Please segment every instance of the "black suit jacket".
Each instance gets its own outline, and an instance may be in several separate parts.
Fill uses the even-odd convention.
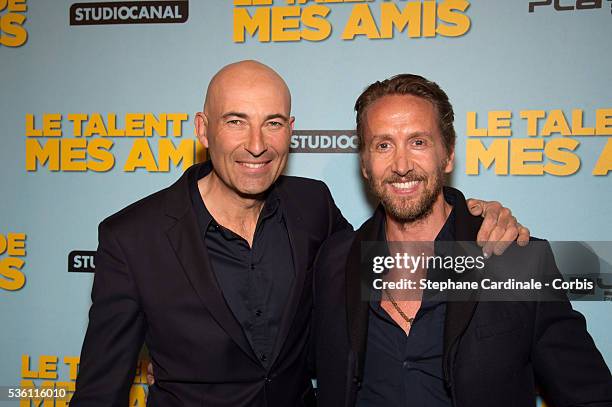
[[[302,178],[281,176],[274,185],[282,201],[296,272],[276,343],[270,370],[266,372],[251,348],[239,324],[228,307],[214,277],[190,198],[188,180],[190,172],[197,171],[197,165],[190,168],[175,184],[132,205],[103,221],[99,227],[99,242],[88,327],[83,346],[75,393],[71,402],[71,407],[126,406],[139,352],[145,342],[153,362],[156,382],[149,390],[148,406],[300,406],[313,397],[310,376],[307,368],[308,340],[312,307],[312,263],[322,242],[333,233],[351,226],[340,214],[324,182]]]
[[[540,387],[551,406],[612,406],[612,376],[586,329],[585,321],[582,315],[572,310],[568,300],[554,302],[483,302],[467,301],[447,303],[444,332],[443,363],[445,382],[454,405],[458,407],[530,407],[536,404],[536,386]],[[323,246],[315,264],[315,339],[319,407],[353,406],[360,385],[365,357],[368,322],[368,301],[362,301],[362,287],[367,283],[359,273],[361,242],[378,240],[377,233],[385,215],[381,207],[357,232],[344,231],[332,236]],[[463,195],[457,190],[447,189],[455,195],[455,235],[457,241],[475,241],[482,220],[469,214]],[[538,256],[539,267],[559,275],[547,242],[543,253]],[[525,250],[514,246],[507,250]]]

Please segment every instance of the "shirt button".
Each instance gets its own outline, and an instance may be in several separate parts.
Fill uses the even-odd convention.
[[[266,354],[261,354],[260,359],[265,362],[267,359],[267,358]]]
[[[410,369],[412,367],[410,362],[408,361],[404,361],[402,365],[404,369]]]
[[[254,270],[255,269],[255,265],[253,264],[251,264],[250,267],[251,270]]]
[[[259,310],[256,310],[255,314],[258,318],[259,317],[262,315],[262,311],[258,309]]]

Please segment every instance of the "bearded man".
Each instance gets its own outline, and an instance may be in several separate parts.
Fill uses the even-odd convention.
[[[372,242],[381,242],[391,260],[384,283],[405,282],[406,286],[430,275],[433,270],[420,266],[403,275],[393,260],[401,248],[418,247],[418,256],[435,253],[441,242],[475,241],[483,220],[470,214],[462,192],[443,185],[454,166],[455,132],[453,126],[454,113],[447,96],[438,85],[420,76],[404,74],[370,85],[357,100],[356,105],[362,174],[380,204],[372,217],[355,232],[341,231],[324,242],[315,265],[315,348],[320,407],[488,407],[535,406],[538,386],[553,406],[612,406],[612,376],[587,331],[584,318],[572,309],[566,297],[546,301],[476,301],[473,296],[452,301],[436,296],[426,296],[427,289],[408,290],[389,283],[385,288],[374,287],[373,269],[362,268],[362,260],[368,256]],[[542,250],[535,250],[535,263],[522,253],[528,249],[511,246],[508,250],[519,260],[506,269],[510,273],[525,270],[531,263],[553,275],[559,275],[546,241]],[[486,267],[498,260],[490,258]]]

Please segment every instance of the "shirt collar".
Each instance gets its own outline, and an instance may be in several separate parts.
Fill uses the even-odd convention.
[[[456,202],[456,197],[452,193],[450,189],[444,188],[443,192],[445,200],[451,207],[451,212],[447,218],[445,223],[434,241],[455,241],[455,226],[456,214],[455,210]]]
[[[198,181],[208,175],[213,169],[212,161],[208,160],[201,165],[197,171],[192,172],[189,181],[192,204],[197,216],[199,217],[201,225],[206,231],[212,226],[218,225],[206,207],[205,203],[199,191],[198,185]],[[282,212],[280,209],[280,196],[276,190],[275,183],[267,192],[263,208],[258,221],[259,222],[272,217],[282,222]]]
[[[437,255],[442,255],[448,248],[448,244],[441,244],[438,242],[451,242],[455,240],[455,221],[456,217],[455,212],[455,205],[457,197],[454,195],[452,190],[445,188],[443,190],[445,200],[452,208],[450,213],[435,240],[435,251]],[[440,298],[426,290],[423,297],[422,306],[426,309],[432,308],[441,302],[442,302]],[[383,216],[379,226],[378,237],[378,242],[385,242],[385,255],[389,255],[388,247],[386,245],[386,235],[385,231],[386,227],[386,216]],[[380,304],[372,300],[370,304],[380,307]],[[428,272],[428,279],[429,277],[429,270]]]

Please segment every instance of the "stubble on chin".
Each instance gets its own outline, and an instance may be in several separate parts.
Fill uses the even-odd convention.
[[[368,181],[368,185],[371,192],[383,205],[388,214],[400,222],[412,222],[420,220],[426,217],[432,212],[434,203],[439,195],[442,191],[444,183],[444,174],[440,166],[434,178],[419,177],[419,178],[425,185],[424,190],[419,197],[413,198],[404,198],[392,195],[385,186],[395,180],[387,180],[380,182],[374,182],[373,177],[369,173]]]

